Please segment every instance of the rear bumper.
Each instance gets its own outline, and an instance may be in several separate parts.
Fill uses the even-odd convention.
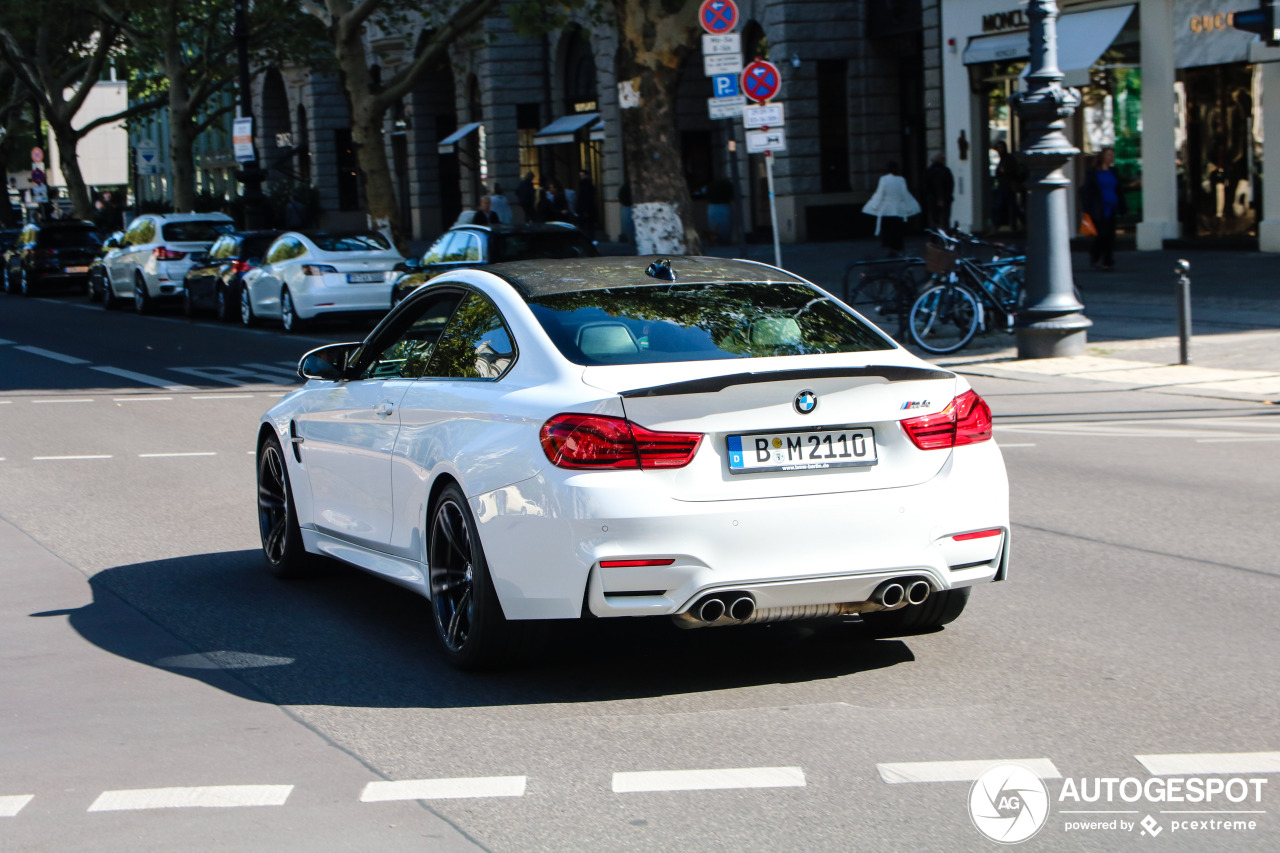
[[[1000,453],[993,441],[957,449],[936,477],[911,487],[781,498],[696,502],[673,501],[648,472],[604,472],[574,475],[554,469],[519,484],[471,499],[498,595],[509,618],[574,618],[586,610],[599,617],[679,614],[707,592],[733,590],[752,592],[759,607],[786,607],[864,601],[883,579],[905,575],[926,576],[936,591],[993,581],[1007,564],[1009,519],[1007,479]],[[670,566],[601,567],[600,560],[671,559]],[[1000,536],[957,543],[951,535],[1000,527]]]
[[[291,294],[297,315],[305,320],[321,315],[339,313],[386,313],[390,306],[391,283],[369,283],[351,284],[330,275],[309,277],[294,293],[294,287],[290,285]]]

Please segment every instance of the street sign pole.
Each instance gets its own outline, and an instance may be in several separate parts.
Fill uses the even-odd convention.
[[[775,266],[782,268],[782,260],[774,184],[773,159],[773,151],[766,151],[765,155],[767,186],[773,236]]]
[[[747,250],[746,217],[743,207],[749,194],[741,194],[740,189],[740,180],[737,147],[736,140],[734,136],[736,124],[733,120],[726,121],[728,144],[728,156],[735,203],[731,207],[731,227],[736,228],[739,236],[741,258],[748,258]]]

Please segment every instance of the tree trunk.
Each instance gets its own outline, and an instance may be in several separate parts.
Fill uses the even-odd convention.
[[[171,89],[169,101],[170,163],[172,183],[173,208],[176,213],[193,212],[195,199],[195,175],[193,150],[196,136],[188,102],[185,97],[176,97]]]
[[[697,0],[684,0],[673,11],[674,0],[614,0],[619,39],[615,63],[617,81],[633,81],[639,93],[638,105],[621,111],[627,178],[631,188],[638,254],[700,254],[702,244],[693,221],[691,197],[683,171],[680,140],[676,124],[676,99],[681,66],[698,44]]]
[[[66,190],[72,205],[75,218],[90,221],[94,219],[94,209],[80,167],[77,154],[77,146],[81,136],[72,129],[70,119],[65,120],[48,114],[47,119],[57,141],[61,171],[67,183]]]
[[[0,176],[7,176],[9,172],[9,164],[14,147],[11,143],[7,133],[4,137],[0,137]],[[18,225],[13,211],[6,194],[5,198],[0,199],[0,227],[11,228]]]
[[[388,105],[372,91],[372,84],[360,35],[362,30],[356,29],[348,39],[334,38],[340,78],[347,96],[352,122],[352,138],[365,194],[365,208],[374,228],[388,233],[398,250],[405,255],[408,242],[404,233],[384,141],[383,119]]]

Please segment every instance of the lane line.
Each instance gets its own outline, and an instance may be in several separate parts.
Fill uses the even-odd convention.
[[[1007,759],[890,763],[878,763],[876,767],[883,781],[890,784],[927,782],[967,782],[975,780],[986,770],[998,764],[1015,764],[1023,766],[1043,779],[1056,779],[1062,777],[1055,765],[1047,758]]]
[[[153,376],[124,369],[107,366],[97,366],[90,368],[96,371],[131,380],[147,385],[158,387],[172,391],[193,391],[198,389],[192,386]]]
[[[91,403],[95,401],[91,398],[54,398],[52,399],[34,399],[30,402],[34,404],[49,404],[72,403]]]
[[[245,785],[235,786],[178,787],[168,788],[105,791],[88,808],[89,812],[106,811],[140,810],[168,808],[209,807],[279,806],[285,803],[293,789],[293,785]]]
[[[68,364],[78,365],[83,364],[90,364],[90,361],[41,348],[27,345],[15,346],[15,349]]]
[[[14,343],[13,341],[2,339],[0,339],[0,345],[10,345]]]
[[[155,396],[147,395],[147,396],[112,398],[113,402],[156,401],[171,401],[175,398],[167,396]]]
[[[759,767],[751,768],[624,772],[613,774],[612,791],[618,793],[756,788],[805,787],[806,782],[802,767]]]
[[[376,802],[408,800],[453,799],[504,797],[521,797],[525,795],[527,776],[521,776],[451,778],[369,782],[360,795],[360,802]]]
[[[1270,773],[1280,773],[1280,752],[1246,752],[1238,753],[1161,754],[1134,756],[1154,776],[1174,775]]]
[[[170,453],[140,453],[138,458],[164,458],[187,457],[207,457],[216,456],[217,452],[174,452]]]
[[[193,400],[231,399],[251,399],[255,395],[249,394],[214,394],[210,395],[194,395],[189,398]]]
[[[0,796],[0,817],[15,817],[34,797],[34,795],[11,795],[7,796]]]
[[[0,405],[8,404],[12,404],[12,400],[0,400]]]
[[[52,461],[83,460],[112,459],[112,455],[69,455],[65,456],[36,456],[32,457],[33,461]]]
[[[1280,441],[1280,436],[1252,436],[1250,437],[1218,438],[1196,439],[1196,443],[1227,443]]]

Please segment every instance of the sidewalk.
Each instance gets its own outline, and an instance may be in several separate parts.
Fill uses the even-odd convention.
[[[988,333],[951,356],[924,356],[931,361],[966,374],[1034,381],[1064,376],[1126,385],[1134,389],[1280,404],[1280,257],[1252,251],[1118,252],[1116,271],[1104,272],[1089,269],[1087,254],[1073,253],[1074,276],[1086,303],[1086,314],[1092,320],[1086,354],[1070,358],[1017,360],[1014,336],[999,332]],[[838,294],[849,263],[884,256],[875,242],[793,244],[782,248],[783,266]],[[1181,256],[1191,263],[1193,333],[1190,365],[1179,365],[1174,265]],[[750,259],[773,263],[772,245],[748,246]],[[721,256],[738,256],[737,247],[712,247],[706,253]],[[923,240],[907,245],[908,253],[923,252]]]

